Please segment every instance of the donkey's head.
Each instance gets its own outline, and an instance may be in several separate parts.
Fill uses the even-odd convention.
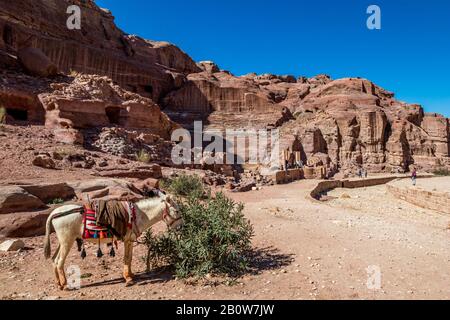
[[[164,202],[165,207],[162,214],[162,219],[167,225],[170,229],[176,229],[180,228],[183,224],[183,219],[181,213],[180,207],[178,205],[170,195],[162,195],[161,197],[163,204]]]

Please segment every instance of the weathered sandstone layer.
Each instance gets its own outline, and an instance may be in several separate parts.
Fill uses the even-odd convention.
[[[351,78],[334,80],[324,74],[311,78],[273,75],[269,74],[236,76],[209,61],[196,63],[176,46],[166,43],[151,41],[127,34],[116,27],[112,14],[106,9],[100,9],[92,0],[76,1],[2,1],[0,8],[0,64],[3,68],[0,84],[0,103],[6,107],[9,118],[41,122],[55,129],[56,136],[63,141],[79,143],[82,138],[77,130],[82,128],[113,126],[144,129],[168,139],[177,122],[190,130],[194,120],[203,120],[206,128],[280,129],[281,135],[281,151],[299,152],[304,163],[315,167],[326,166],[329,172],[352,172],[361,167],[373,172],[404,172],[413,166],[427,171],[450,166],[450,130],[449,119],[437,114],[424,113],[422,106],[396,100],[394,94],[365,79]],[[69,4],[78,4],[82,9],[82,30],[69,30],[66,26],[66,9]]]

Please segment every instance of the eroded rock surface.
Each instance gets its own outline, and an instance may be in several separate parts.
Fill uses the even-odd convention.
[[[126,89],[149,97],[158,101],[162,94],[175,88],[179,77],[201,70],[191,58],[175,46],[164,42],[149,41],[133,35],[129,35],[120,30],[115,24],[111,12],[100,8],[91,0],[83,1],[79,0],[69,3],[79,5],[84,16],[80,30],[69,30],[66,25],[68,3],[64,1],[57,1],[39,0],[31,2],[23,1],[3,1],[0,7],[0,29],[3,35],[0,39],[0,49],[6,50],[14,55],[21,49],[29,47],[40,49],[59,70],[67,74],[73,71],[92,74],[105,75],[111,78]]]
[[[74,1],[83,8],[83,30],[68,30],[66,26],[66,3],[40,0],[30,4],[25,1],[4,2],[0,7],[0,64],[5,67],[0,84],[0,102],[5,105],[8,112],[7,119],[37,121],[54,129],[54,136],[58,141],[82,145],[86,142],[79,129],[96,127],[115,127],[145,129],[149,133],[167,140],[178,124],[191,130],[194,120],[203,120],[205,129],[281,129],[281,151],[299,152],[304,164],[315,166],[326,166],[328,175],[338,172],[349,175],[361,166],[372,172],[404,172],[414,166],[420,170],[429,171],[443,167],[450,167],[449,119],[437,114],[425,114],[422,106],[396,100],[394,94],[365,79],[357,78],[333,79],[325,74],[310,78],[268,74],[236,76],[211,61],[195,62],[177,47],[163,42],[155,42],[126,34],[115,26],[111,12],[100,8],[92,1]],[[158,142],[144,147],[145,151],[160,158],[159,163],[166,163],[167,150],[151,150],[163,145]],[[99,146],[109,152],[110,148],[98,136]],[[45,77],[55,75],[54,65],[61,74],[52,79]],[[25,53],[37,57],[32,64]],[[129,152],[119,146],[111,146],[121,152]],[[41,74],[38,78],[27,74]]]

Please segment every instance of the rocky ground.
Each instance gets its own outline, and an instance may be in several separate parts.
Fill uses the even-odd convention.
[[[74,248],[66,265],[79,265],[82,275],[82,289],[75,291],[60,292],[54,283],[51,264],[43,259],[42,237],[25,239],[26,249],[16,253],[0,253],[0,298],[5,299],[450,299],[449,257],[450,217],[433,211],[419,208],[391,196],[383,186],[349,190],[336,190],[329,193],[330,200],[323,202],[314,201],[307,197],[317,181],[301,181],[288,185],[266,187],[259,191],[229,194],[237,201],[246,202],[245,214],[255,226],[254,246],[259,256],[254,265],[254,272],[234,281],[224,283],[222,279],[210,279],[206,282],[194,285],[173,278],[170,273],[162,272],[143,273],[145,249],[143,245],[136,244],[135,251],[134,269],[138,275],[137,284],[130,288],[125,288],[121,275],[121,260],[123,252],[121,247],[116,258],[105,257],[99,260],[95,256],[95,247],[88,248],[88,258],[83,262]],[[377,266],[381,272],[381,289],[373,290],[367,288],[368,277],[367,268]]]
[[[167,153],[171,146],[157,140],[153,140],[145,142],[139,139],[139,134],[121,129],[115,128],[104,128],[95,135],[91,132],[86,133],[92,141],[92,145],[89,141],[83,146],[70,145],[60,142],[54,135],[52,131],[40,125],[20,124],[22,125],[1,125],[0,130],[0,162],[2,167],[0,171],[0,180],[2,184],[9,182],[16,182],[21,180],[42,178],[48,181],[56,180],[61,181],[73,180],[96,176],[108,176],[108,172],[121,172],[117,176],[123,175],[125,177],[133,178],[133,173],[138,167],[141,172],[140,177],[144,178],[145,173],[143,169],[148,162],[154,163],[154,158]],[[137,157],[142,150],[143,156],[141,160]],[[134,142],[130,136],[135,136]],[[128,170],[130,174],[126,174]]]
[[[257,258],[253,266],[254,272],[226,285],[209,278],[209,284],[188,285],[166,273],[139,274],[138,285],[126,289],[120,276],[122,248],[115,259],[94,257],[95,247],[85,262],[73,251],[68,263],[80,266],[83,277],[82,290],[61,293],[54,284],[50,264],[42,258],[42,237],[25,239],[26,248],[20,252],[0,254],[0,299],[209,299],[213,298],[244,299],[434,299],[449,299],[449,217],[430,210],[419,208],[395,198],[383,186],[364,189],[331,191],[320,203],[308,197],[318,181],[308,180],[282,186],[270,186],[274,182],[249,169],[239,177],[233,166],[209,170],[171,168],[171,133],[180,126],[191,130],[194,121],[203,120],[206,129],[280,129],[280,150],[290,162],[303,160],[305,179],[336,175],[346,179],[362,168],[372,174],[404,173],[414,168],[424,173],[450,168],[450,121],[445,116],[425,112],[422,106],[397,100],[394,94],[365,79],[354,77],[334,80],[325,74],[309,78],[267,74],[236,76],[210,61],[196,62],[175,45],[147,40],[123,32],[114,24],[114,16],[109,10],[99,8],[93,0],[75,1],[87,13],[81,34],[66,29],[66,8],[64,2],[41,1],[34,6],[23,0],[2,2],[0,9],[0,107],[0,148],[0,231],[14,224],[35,230],[59,200],[81,201],[81,195],[92,192],[90,199],[114,196],[142,196],[142,189],[129,184],[158,179],[182,171],[199,172],[206,184],[228,190],[230,197],[245,203],[247,216],[255,226],[254,244]],[[64,184],[75,193],[69,197],[39,196],[28,189],[54,183]],[[367,289],[367,267],[375,267],[381,270],[382,286],[378,291]],[[135,269],[142,272],[145,247],[136,245]],[[92,186],[100,177],[105,187]],[[449,189],[447,183],[435,187]],[[125,180],[111,182],[112,177]]]

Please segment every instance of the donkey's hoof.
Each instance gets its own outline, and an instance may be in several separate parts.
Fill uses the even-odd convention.
[[[126,287],[130,287],[134,285],[135,283],[136,282],[132,279],[128,279],[130,280],[126,280],[125,288]]]

